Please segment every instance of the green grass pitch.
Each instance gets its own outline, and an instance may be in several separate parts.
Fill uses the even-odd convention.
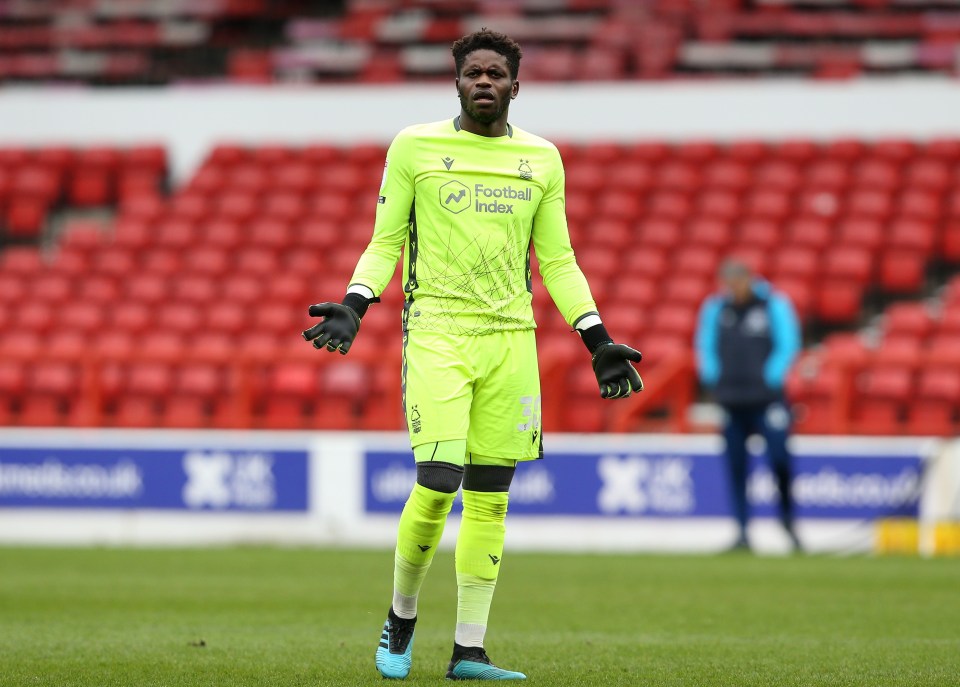
[[[755,686],[865,685],[960,685],[960,560],[795,557],[766,558],[738,555],[680,557],[516,554],[507,553],[486,645],[495,662],[527,672],[529,685]],[[373,655],[389,600],[392,553],[331,550],[243,548],[196,550],[56,549],[0,549],[0,685],[182,686],[245,685],[283,686],[384,685],[373,667]],[[451,649],[456,597],[451,553],[440,552],[422,595],[411,683],[440,684]]]

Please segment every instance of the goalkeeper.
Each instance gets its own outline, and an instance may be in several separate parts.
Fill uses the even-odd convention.
[[[446,677],[453,679],[524,679],[525,675],[493,666],[483,648],[489,610],[502,560],[509,487],[518,462],[541,457],[540,393],[532,308],[530,246],[535,248],[543,281],[557,307],[588,348],[602,398],[622,398],[642,389],[642,381],[631,363],[641,361],[640,353],[610,339],[570,245],[565,215],[563,166],[556,147],[508,123],[509,104],[518,94],[519,45],[505,35],[483,29],[458,40],[452,47],[461,112],[454,118],[404,129],[393,141],[387,153],[373,237],[360,260],[342,302],[311,305],[309,315],[324,319],[303,334],[317,348],[347,354],[369,305],[378,300],[404,250],[403,401],[418,477],[400,518],[395,560],[393,598],[376,653],[376,667],[384,678],[404,678],[410,673],[418,597],[458,488],[463,487],[463,514],[455,552],[458,598],[454,648]]]

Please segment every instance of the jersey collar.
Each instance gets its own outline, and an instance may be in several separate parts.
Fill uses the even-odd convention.
[[[453,123],[454,127],[457,132],[461,131],[460,119],[460,115],[458,115],[454,118]],[[506,126],[507,126],[507,136],[512,139],[513,136],[513,129],[512,125],[508,122]]]

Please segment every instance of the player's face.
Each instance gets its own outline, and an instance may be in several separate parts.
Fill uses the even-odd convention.
[[[511,77],[511,73],[505,57],[491,50],[481,49],[468,54],[456,83],[462,108],[469,117],[482,124],[492,124],[507,113],[511,99],[515,98],[520,84]]]

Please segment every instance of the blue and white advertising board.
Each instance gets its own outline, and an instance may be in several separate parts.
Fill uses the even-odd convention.
[[[519,465],[511,490],[510,516],[581,516],[679,518],[724,517],[731,515],[728,478],[722,454],[716,452],[641,450],[625,452],[593,451],[555,453],[542,460]],[[794,461],[793,494],[798,518],[861,519],[894,516],[917,516],[924,456],[916,451],[887,455],[799,454]],[[399,513],[417,475],[409,451],[383,450],[365,453],[365,509],[371,513]],[[754,456],[748,486],[754,516],[776,515],[777,485],[765,460]]]
[[[160,509],[164,510],[258,512],[303,512],[308,510],[308,451],[222,448],[113,448],[63,447],[4,447],[0,453],[0,507],[76,509]]]

